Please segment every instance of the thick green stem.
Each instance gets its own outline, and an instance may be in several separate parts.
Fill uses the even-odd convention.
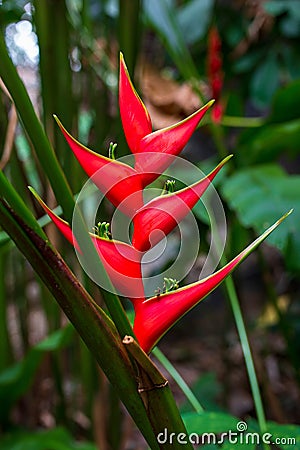
[[[118,26],[119,36],[119,46],[120,50],[126,55],[126,63],[130,74],[134,74],[134,70],[136,62],[140,40],[141,24],[140,26],[141,0],[119,0],[119,22]]]
[[[160,448],[165,450],[178,449],[192,449],[191,443],[180,444],[176,438],[181,433],[188,435],[186,430],[167,381],[145,352],[141,348],[132,336],[127,336],[122,340],[129,353],[136,363],[139,392],[144,403],[150,421],[154,431],[157,436],[166,429],[169,436],[174,432],[175,439],[171,442],[162,443]]]
[[[73,197],[69,186],[52,148],[40,122],[35,112],[27,92],[8,54],[5,43],[4,38],[2,33],[0,33],[0,57],[1,61],[0,68],[0,76],[5,84],[14,102],[23,125],[33,145],[41,165],[48,177],[54,192],[63,209],[67,219],[71,222],[74,205]]]
[[[24,202],[20,196],[9,182],[1,170],[0,171],[0,195],[5,198],[17,213],[18,215],[22,217],[27,224],[34,229],[34,230],[41,238],[45,239],[47,238],[42,229],[37,222],[35,218]]]
[[[40,237],[19,218],[2,200],[0,204],[0,222],[2,226],[15,242],[18,248],[22,251],[48,288],[77,330],[113,385],[152,449],[159,448],[148,419],[147,414],[137,390],[132,366],[126,351],[120,340],[118,333],[113,323],[91,298],[71,272],[59,255]]]
[[[5,201],[0,200],[0,223],[4,229],[8,233],[39,275],[77,330],[111,382],[152,449],[159,450],[181,449],[182,445],[168,443],[159,445],[156,436],[165,429],[176,434],[187,433],[185,429],[174,399],[166,381],[155,367],[149,358],[132,338],[130,343],[126,342],[132,356],[140,368],[139,374],[142,374],[142,389],[138,390],[132,364],[114,324],[104,312],[93,300],[70,271],[61,258],[52,248],[49,244],[24,223],[20,217],[7,205]],[[187,444],[184,448],[191,449],[191,445]]]
[[[35,21],[38,38],[40,54],[40,70],[43,105],[43,118],[44,124],[47,134],[51,139],[57,154],[58,158],[69,181],[74,189],[74,181],[77,182],[77,177],[72,176],[74,168],[77,163],[74,156],[71,152],[62,134],[53,119],[53,114],[57,114],[64,118],[64,122],[67,129],[71,130],[72,126],[72,118],[75,112],[72,90],[72,75],[69,60],[69,26],[65,1],[48,0],[43,2],[39,1],[34,2]],[[53,39],[53,27],[55,24],[55,39]]]

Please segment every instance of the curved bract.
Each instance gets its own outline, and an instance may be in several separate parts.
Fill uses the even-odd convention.
[[[183,316],[207,296],[262,242],[266,239],[273,230],[284,220],[288,213],[269,228],[265,232],[224,267],[208,277],[195,283],[189,285],[172,292],[155,296],[142,302],[137,305],[134,326],[134,331],[136,336],[145,352],[150,352],[162,336]]]

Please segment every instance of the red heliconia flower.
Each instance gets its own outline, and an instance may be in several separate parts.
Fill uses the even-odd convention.
[[[140,345],[145,352],[149,353],[165,333],[183,316],[215,289],[244,259],[284,220],[289,213],[280,219],[267,230],[229,263],[221,269],[208,277],[204,279],[172,292],[161,294],[141,302],[136,303],[135,308],[134,333]]]
[[[129,147],[135,155],[135,168],[138,172],[146,174],[143,178],[143,188],[153,181],[172,163],[172,159],[163,155],[178,155],[187,143],[202,118],[214,101],[209,102],[203,107],[187,118],[172,126],[153,132],[150,116],[145,106],[136,91],[132,83],[122,54],[120,54],[119,100],[120,113],[124,131]]]
[[[134,231],[132,241],[133,246],[140,251],[147,251],[150,247],[155,245],[161,240],[163,236],[168,234],[176,227],[195,205],[208,187],[214,178],[224,165],[232,156],[232,154],[223,160],[210,174],[192,185],[173,193],[163,195],[152,200],[146,204],[138,211],[133,219]],[[148,240],[151,234],[151,242]]]
[[[141,269],[141,254],[131,246],[123,242],[103,238],[95,234],[89,233],[92,241],[97,251],[103,265],[114,287],[118,290],[120,294],[130,298],[134,305],[139,300],[145,300]],[[79,252],[83,253],[85,249],[81,249],[73,232],[69,224],[54,213],[42,200],[35,191],[31,187],[32,192],[42,207],[60,231],[66,238]]]
[[[216,102],[212,110],[212,120],[217,123],[221,121],[223,114],[224,106],[221,99],[221,95],[223,86],[223,82],[224,74],[222,68],[223,63],[221,49],[222,45],[220,37],[218,31],[216,27],[211,27],[208,37],[208,49],[207,68],[208,80],[210,85],[212,97],[216,100]]]
[[[90,150],[81,144],[68,133],[56,117],[57,122],[70,147],[84,170],[96,185],[113,204],[133,219],[133,234],[132,245],[112,239],[105,233],[105,237],[90,233],[90,237],[95,247],[106,272],[113,285],[119,292],[132,300],[135,312],[134,332],[143,350],[149,352],[172,325],[216,288],[279,224],[288,214],[279,220],[235,258],[223,268],[205,279],[174,291],[156,295],[149,299],[145,299],[141,265],[142,254],[161,240],[162,235],[166,235],[182,220],[198,201],[216,175],[232,155],[228,156],[208,175],[192,185],[178,191],[158,197],[145,204],[143,200],[143,188],[158,177],[173,161],[185,145],[212,102],[177,124],[153,133],[149,115],[142,101],[133,87],[122,54],[120,62],[119,98],[121,117],[127,141],[135,159],[134,168],[121,162],[105,157]],[[222,87],[223,78],[220,51],[221,44],[216,29],[210,32],[209,74],[214,95],[219,99]],[[58,228],[80,253],[84,253],[84,249],[74,235],[70,225],[51,211],[35,192],[31,189],[36,198]],[[222,113],[220,108],[215,110],[221,119]]]

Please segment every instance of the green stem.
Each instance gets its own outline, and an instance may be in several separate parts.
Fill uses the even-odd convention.
[[[209,126],[211,132],[219,155],[222,159],[226,157],[229,153],[224,143],[224,132],[221,126],[218,125],[212,122]]]
[[[140,18],[141,0],[119,0],[119,21],[118,25],[119,39],[119,48],[124,54],[126,58],[126,62],[129,72],[133,76],[139,47],[141,39],[140,32],[141,31]]]
[[[237,127],[253,128],[260,127],[265,124],[265,120],[264,118],[256,117],[240,117],[228,116],[224,115],[222,118],[221,125],[230,127],[234,127],[239,128]]]
[[[225,285],[232,309],[244,356],[249,379],[259,426],[261,433],[266,432],[267,427],[263,405],[259,387],[254,364],[252,355],[243,317],[235,287],[232,277],[230,276],[225,280]],[[222,264],[225,264],[226,259],[222,257]]]
[[[266,420],[261,396],[250,346],[242,313],[232,276],[230,276],[225,279],[225,288],[231,305],[237,329],[243,352],[250,385],[258,421],[261,433],[266,432]],[[220,156],[223,157],[228,154],[228,152],[224,143],[224,136],[222,127],[212,123],[211,129],[214,140]],[[222,250],[218,234],[217,232],[214,244],[219,255]],[[218,229],[217,228],[213,212],[210,214],[212,228]],[[222,266],[227,265],[227,259],[224,252],[220,261]],[[268,448],[268,446],[264,444],[264,448]]]
[[[1,196],[6,198],[6,199],[14,210],[16,211],[18,215],[22,217],[25,222],[31,227],[32,227],[37,234],[43,239],[47,239],[47,238],[43,231],[37,222],[35,218],[24,202],[20,196],[9,182],[1,170],[0,172],[0,192]]]
[[[225,280],[225,287],[233,313],[237,329],[243,352],[250,385],[254,403],[258,422],[261,433],[265,433],[267,428],[265,415],[261,396],[259,386],[249,342],[243,317],[239,302],[238,296],[236,290],[232,277],[233,276],[228,276]],[[221,246],[218,233],[216,233],[214,244],[218,254],[221,254],[222,250],[222,246]],[[217,229],[213,211],[210,215],[212,226],[212,228]],[[227,259],[224,252],[220,261],[222,266],[227,265]]]
[[[137,375],[139,392],[144,403],[150,422],[157,437],[165,428],[170,436],[173,434],[179,436],[179,432],[188,435],[168,384],[168,382],[145,352],[141,348],[132,336],[127,336],[122,340],[128,352],[135,362],[137,367]],[[160,449],[192,449],[191,443],[181,444],[176,440],[170,443],[161,444]]]
[[[18,74],[16,69],[9,56],[6,47],[3,35],[4,34],[0,33],[0,57],[1,61],[0,68],[0,76],[5,84],[15,104],[24,127],[33,145],[40,162],[44,170],[48,177],[56,197],[62,206],[65,214],[68,221],[71,221],[74,205],[73,197],[69,186],[52,148],[40,122],[35,112],[25,87]]]
[[[18,215],[22,218],[26,225],[30,227],[44,240],[48,240],[47,236],[46,236],[31,212],[1,171],[0,172],[0,193],[2,197],[6,199]],[[77,211],[78,224],[80,231],[80,243],[82,248],[84,248],[89,258],[89,266],[97,279],[107,279],[107,283],[110,283],[106,273],[94,246],[89,236],[82,217],[79,211]],[[110,314],[117,327],[121,337],[123,337],[127,334],[132,334],[132,327],[131,327],[126,314],[118,296],[110,292],[105,291],[103,294]],[[114,291],[112,287],[112,292]]]
[[[77,330],[111,382],[115,387],[120,397],[140,429],[151,448],[156,450],[159,448],[148,419],[147,414],[137,390],[132,365],[112,321],[107,316],[102,309],[98,307],[71,272],[59,255],[9,208],[5,202],[0,201],[0,222],[2,226],[15,242],[17,246],[23,253],[46,285]]]
[[[185,395],[187,399],[190,403],[197,413],[201,414],[204,410],[204,409],[194,394],[185,381],[173,365],[168,359],[161,351],[157,346],[152,351],[152,353],[163,366],[171,376],[180,388]]]
[[[34,18],[36,26],[38,38],[40,54],[40,70],[43,105],[43,121],[48,136],[50,136],[60,162],[69,181],[74,186],[74,181],[78,181],[72,174],[75,164],[77,164],[76,159],[73,154],[69,152],[69,148],[62,134],[53,120],[53,114],[57,114],[64,118],[64,122],[67,129],[71,130],[72,126],[72,117],[75,112],[72,91],[72,77],[69,59],[69,25],[67,17],[67,12],[65,0],[57,1],[34,2]],[[53,39],[53,24],[55,24],[55,39]]]

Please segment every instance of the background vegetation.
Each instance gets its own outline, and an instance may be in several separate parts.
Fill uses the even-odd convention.
[[[248,420],[253,430],[266,419],[277,423],[272,430],[279,436],[299,436],[299,425],[300,341],[299,273],[300,269],[300,175],[300,117],[299,108],[300,86],[300,4],[298,0],[237,1],[197,0],[76,0],[46,1],[4,0],[0,6],[0,22],[9,52],[75,195],[84,184],[85,176],[66,145],[51,115],[58,114],[68,130],[95,151],[106,154],[110,141],[118,142],[118,156],[129,153],[122,130],[117,103],[118,53],[122,49],[129,69],[158,129],[184,118],[212,97],[211,81],[208,75],[208,35],[213,26],[220,34],[223,84],[219,101],[224,112],[218,123],[207,118],[182,154],[206,171],[226,154],[233,153],[234,157],[225,175],[216,180],[226,210],[228,225],[228,243],[224,257],[230,258],[290,208],[295,211],[259,251],[236,273],[234,285],[231,280],[204,304],[185,319],[162,342],[162,349],[174,365],[169,366],[160,353],[155,354],[164,368],[176,377],[175,366],[194,391],[194,409],[204,407],[208,415],[202,431],[220,432],[231,427],[232,415]],[[0,383],[1,449],[17,449],[21,442],[25,449],[93,449],[146,448],[113,391],[86,348],[30,266],[2,230],[0,236]],[[16,81],[5,72],[5,48],[0,46],[0,75],[13,83],[1,82],[0,101],[0,167],[43,226],[47,221],[26,187],[31,184],[53,208],[57,204],[45,173],[49,177],[43,139],[35,131],[29,107],[20,93],[14,99],[19,116],[9,93],[16,90]],[[101,293],[81,272],[72,251],[51,226],[46,226],[49,236],[97,301],[101,302]],[[193,409],[185,399],[192,393],[184,386],[180,390],[175,382],[173,388],[189,429],[202,430],[189,414]],[[243,353],[247,355],[247,342],[243,332],[239,301],[242,307],[254,357],[258,384],[246,368]],[[203,234],[209,242],[209,223],[200,205],[194,211]],[[198,262],[200,268],[208,244],[204,239]],[[259,386],[263,403],[254,391]],[[110,209],[102,213],[106,220]],[[55,196],[59,203],[59,186]]]

